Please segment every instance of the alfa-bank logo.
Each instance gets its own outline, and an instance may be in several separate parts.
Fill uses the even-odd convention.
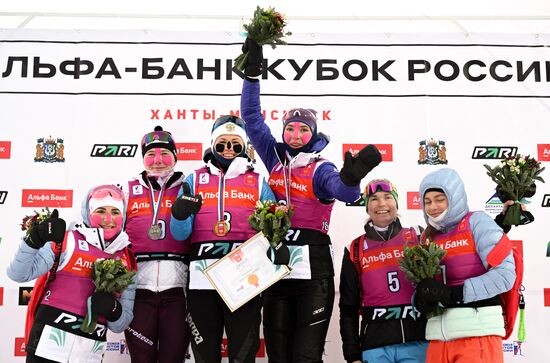
[[[31,208],[40,207],[61,208],[71,208],[73,203],[73,190],[64,190],[42,189],[22,189],[22,207],[33,207]]]
[[[550,144],[539,144],[537,145],[538,157],[538,161],[550,161]]]
[[[202,153],[203,155],[202,147],[202,143],[176,143],[176,148],[178,156],[178,160],[202,160]]]
[[[15,337],[14,346],[14,356],[19,357],[17,356],[22,356],[22,357],[26,356],[25,347],[25,338],[23,337]]]
[[[419,192],[412,191],[414,192],[407,192],[407,209],[421,209],[420,196]]]
[[[0,159],[9,159],[11,156],[11,141],[0,141]]]
[[[377,147],[380,152],[382,157],[382,161],[389,162],[393,161],[393,149],[392,144],[372,144]],[[342,144],[342,158],[344,159],[345,153],[349,151],[353,156],[357,155],[361,149],[362,149],[369,144]]]

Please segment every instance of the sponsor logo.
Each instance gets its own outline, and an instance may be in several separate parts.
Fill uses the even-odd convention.
[[[541,207],[550,207],[550,194],[544,194],[543,198],[542,199]]]
[[[202,160],[202,143],[176,143],[176,149],[178,157],[178,160]]]
[[[85,251],[89,251],[89,246],[87,241],[78,239],[80,240],[78,240],[79,249]]]
[[[421,205],[420,196],[419,192],[407,192],[407,209],[414,209],[419,210],[421,209]]]
[[[11,155],[11,141],[0,141],[0,159],[10,159]]]
[[[265,358],[266,356],[265,347],[265,343],[264,339],[260,339],[260,345],[256,355],[257,358]],[[224,357],[228,357],[228,341],[225,337],[222,341],[221,348],[221,356]]]
[[[93,157],[134,157],[136,153],[138,146],[137,144],[94,144],[90,156]]]
[[[0,287],[0,306],[4,305],[3,304],[4,291],[4,287]]]
[[[545,288],[543,289],[544,297],[544,306],[546,307],[550,307],[550,288]]]
[[[382,161],[389,162],[393,161],[393,144],[374,144],[380,152],[382,157]],[[359,151],[369,144],[342,144],[342,156],[344,160],[345,153],[349,151],[353,156],[357,155]]]
[[[14,356],[22,356],[22,357],[26,356],[25,347],[25,338],[23,337],[15,337],[14,346]]]
[[[51,137],[45,138],[41,138],[37,139],[36,154],[34,160],[36,162],[44,162],[48,163],[59,162],[65,162],[64,153],[64,148],[63,139],[55,138]]]
[[[522,348],[525,343],[526,342],[521,342],[516,340],[511,343],[505,342],[502,343],[503,354],[504,353],[513,353],[514,356],[521,356],[525,357],[525,353],[523,355]]]
[[[28,305],[29,301],[30,301],[31,295],[33,288],[32,286],[27,286],[23,287],[19,287],[19,292],[18,305]]]
[[[550,144],[539,144],[537,145],[538,157],[538,161],[550,161]]]
[[[7,197],[8,193],[8,191],[0,191],[0,204],[4,204],[5,201]]]
[[[71,208],[73,200],[73,190],[63,190],[41,189],[22,189],[22,207],[45,207],[47,206],[51,208]]]
[[[430,165],[447,164],[446,149],[445,141],[439,140],[435,140],[432,138],[428,139],[419,141],[419,154],[418,165]]]
[[[503,159],[516,156],[518,147],[513,146],[475,146],[472,155],[472,159]]]
[[[108,341],[106,345],[106,351],[109,352],[118,352],[122,354],[128,355],[129,353],[128,347],[125,339],[122,339],[118,342],[116,342]]]
[[[499,198],[498,198],[496,193],[486,201],[485,206],[485,210],[487,213],[494,214],[498,214],[502,211],[503,205],[503,204]]]

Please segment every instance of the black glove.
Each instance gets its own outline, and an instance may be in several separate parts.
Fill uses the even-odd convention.
[[[343,183],[349,186],[355,186],[359,185],[361,180],[375,167],[382,161],[382,156],[376,146],[369,144],[361,150],[359,152],[354,158],[348,150],[345,154],[343,168],[340,171],[340,177]]]
[[[199,194],[195,196],[191,195],[190,186],[186,183],[182,183],[182,195],[176,199],[173,205],[172,204],[171,212],[175,219],[179,220],[183,220],[187,219],[190,215],[198,213],[202,205],[202,198]]]
[[[250,77],[257,77],[262,74],[263,58],[263,51],[262,46],[258,45],[255,41],[248,37],[247,37],[242,47],[242,52],[247,53],[247,62],[244,71],[245,76]]]
[[[122,313],[122,306],[118,300],[112,294],[105,292],[94,292],[91,298],[91,307],[92,313],[105,317],[109,321],[115,321],[119,319]]]
[[[30,229],[29,237],[25,238],[25,243],[32,248],[38,249],[44,246],[45,243],[51,241],[58,243],[62,242],[64,239],[66,227],[66,223],[62,218],[58,218],[59,214],[57,209],[54,209],[51,216],[36,226]]]
[[[445,305],[460,303],[463,301],[463,285],[453,286],[448,286],[435,279],[431,278],[420,281],[416,288],[415,301],[415,305],[421,307],[426,306],[431,307],[431,304],[440,302]],[[418,310],[422,312],[419,308]]]
[[[267,251],[267,256],[274,264],[279,265],[288,265],[290,261],[290,253],[288,247],[283,242],[279,242],[279,244],[275,247],[270,247]]]

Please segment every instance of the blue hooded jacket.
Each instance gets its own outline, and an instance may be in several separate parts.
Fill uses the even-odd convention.
[[[425,221],[429,224],[427,215],[424,208],[424,196],[427,190],[433,188],[442,189],[447,197],[448,201],[448,211],[444,218],[439,223],[442,228],[439,232],[446,233],[454,229],[469,211],[464,185],[459,175],[453,168],[442,168],[425,176],[419,187],[421,201]],[[511,252],[499,265],[492,268],[482,275],[464,280],[464,303],[487,299],[511,289],[516,277],[513,257]],[[470,216],[470,226],[474,239],[477,252],[484,266],[488,269],[487,256],[502,237],[503,231],[493,220],[490,216],[483,212],[477,211]]]

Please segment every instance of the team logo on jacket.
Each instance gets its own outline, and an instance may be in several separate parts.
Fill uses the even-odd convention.
[[[132,188],[132,193],[135,195],[142,195],[143,193],[143,186],[141,185],[134,185]]]
[[[419,156],[418,165],[430,165],[447,164],[446,150],[445,141],[437,140],[432,138],[428,139],[419,141]]]
[[[199,184],[208,184],[209,182],[209,174],[207,173],[202,173],[200,174],[199,175]]]
[[[89,246],[87,241],[83,240],[78,240],[79,248],[80,250],[85,251],[89,251]]]
[[[41,138],[37,139],[36,150],[34,161],[37,162],[44,162],[48,163],[59,162],[65,162],[64,153],[64,148],[63,139],[49,136],[48,138]]]

